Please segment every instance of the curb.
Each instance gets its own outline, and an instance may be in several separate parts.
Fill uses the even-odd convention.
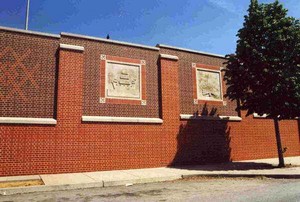
[[[95,182],[97,183],[92,183],[76,184],[56,185],[47,185],[33,186],[23,187],[5,188],[1,188],[0,191],[0,196],[12,195],[17,194],[21,194],[38,192],[57,191],[61,191],[77,189],[94,188],[104,187],[103,182]]]
[[[188,174],[186,175],[182,175],[182,179],[186,179],[194,177],[213,177],[220,178],[224,177],[231,178],[242,178],[240,177],[248,178],[252,178],[263,177],[277,179],[300,179],[300,174]]]
[[[78,189],[95,188],[109,187],[118,186],[129,186],[137,184],[142,184],[160,182],[170,181],[175,180],[182,179],[182,175],[178,175],[174,176],[163,177],[145,178],[131,179],[125,180],[107,181],[103,181],[88,183],[75,184],[55,185],[46,185],[34,186],[22,187],[4,188],[0,188],[0,196],[5,196],[9,195],[22,194],[38,192],[58,191],[62,191]]]
[[[177,175],[165,177],[144,178],[113,181],[103,181],[87,183],[77,184],[53,185],[48,185],[32,186],[24,187],[2,188],[0,190],[0,196],[30,193],[39,192],[58,191],[62,191],[78,189],[95,188],[107,187],[118,186],[129,186],[137,184],[142,184],[159,182],[163,182],[175,180],[186,179],[194,177],[205,177],[220,178],[224,177],[231,178],[237,178],[241,177],[248,178],[253,178],[262,177],[278,179],[300,179],[300,174],[243,174],[187,174],[183,175]]]

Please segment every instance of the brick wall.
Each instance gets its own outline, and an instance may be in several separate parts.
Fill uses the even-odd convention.
[[[239,122],[203,120],[180,120],[179,115],[183,113],[190,114],[204,107],[193,104],[191,76],[191,63],[198,63],[219,66],[223,63],[223,59],[196,54],[192,54],[182,51],[163,50],[158,51],[118,44],[64,36],[59,40],[12,32],[0,31],[0,43],[2,50],[9,46],[13,46],[18,54],[22,54],[26,47],[33,46],[34,42],[38,44],[42,43],[45,50],[38,49],[28,62],[48,67],[45,71],[40,71],[36,78],[41,80],[45,78],[47,82],[41,91],[36,92],[29,103],[37,106],[26,113],[19,107],[10,106],[0,110],[0,116],[57,118],[57,125],[32,125],[0,124],[0,176],[91,171],[170,166],[185,164],[200,164],[249,159],[276,157],[277,154],[273,121],[242,116],[243,120]],[[101,54],[146,61],[146,78],[147,106],[138,105],[99,103],[99,87],[101,75],[100,68]],[[300,155],[299,139],[299,123],[294,120],[280,122],[283,146],[288,148],[286,156],[295,156]],[[140,123],[82,122],[82,115],[97,116],[162,118],[163,124]],[[228,102],[227,106],[216,106],[220,115],[236,116],[235,104]],[[84,47],[84,51],[65,49],[59,49],[59,43],[75,45]],[[159,53],[168,53],[179,57],[178,61],[159,57]],[[14,66],[16,61],[0,58],[1,61],[9,61],[8,66]],[[1,99],[1,106],[9,106],[9,102]],[[12,101],[19,99],[20,95],[14,94]],[[20,37],[24,37],[21,44],[16,42]],[[6,80],[2,79],[0,83],[3,87]],[[12,53],[6,54],[5,58],[11,57]],[[30,69],[32,65],[26,65],[26,69]],[[40,105],[34,100],[42,100]],[[11,88],[11,83],[4,85]],[[52,93],[47,91],[48,86]],[[5,67],[1,64],[1,70]]]

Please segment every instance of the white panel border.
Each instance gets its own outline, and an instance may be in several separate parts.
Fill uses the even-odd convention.
[[[83,46],[79,46],[67,44],[62,44],[61,42],[60,47],[62,49],[72,50],[79,51],[84,51],[84,47]]]
[[[179,58],[177,56],[165,54],[160,54],[160,57],[165,59],[176,60],[176,62]]]
[[[256,113],[253,113],[253,118],[267,118],[267,114],[264,114],[261,116]]]
[[[259,115],[258,113],[253,113],[253,118],[255,118],[259,119],[259,118],[263,119],[267,119],[268,117],[267,118],[268,114]],[[298,117],[293,118],[295,119],[285,119],[288,120],[296,120],[300,118]]]
[[[57,124],[57,120],[56,120],[52,118],[36,118],[18,117],[0,117],[0,124],[38,124],[49,125],[53,125]]]
[[[85,122],[111,122],[128,123],[155,123],[159,124],[163,123],[163,120],[159,118],[151,118],[133,117],[120,117],[102,116],[82,116],[82,121]]]
[[[188,120],[191,119],[208,120],[215,120],[232,121],[242,121],[242,118],[238,116],[216,116],[218,117],[208,116],[197,115],[189,114],[180,114],[180,119],[184,119]]]

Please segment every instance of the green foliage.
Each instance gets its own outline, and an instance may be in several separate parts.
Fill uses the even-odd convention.
[[[293,118],[300,116],[300,25],[299,20],[287,16],[287,11],[278,1],[268,4],[259,4],[257,0],[252,0],[242,28],[237,32],[238,39],[237,43],[236,54],[227,55],[226,69],[224,79],[228,86],[226,96],[233,100],[240,100],[241,104],[239,109],[248,111],[247,116],[255,112],[261,115],[265,113],[272,118],[286,119]]]

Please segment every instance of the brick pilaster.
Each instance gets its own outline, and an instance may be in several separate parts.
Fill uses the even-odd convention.
[[[164,121],[163,125],[164,125],[163,149],[162,153],[164,153],[163,159],[167,164],[171,163],[177,151],[177,136],[179,131],[180,123],[180,110],[179,87],[178,70],[179,66],[177,60],[160,57],[160,67],[161,79],[162,111],[162,117]]]
[[[58,83],[58,92],[57,115],[58,126],[60,124],[73,126],[80,124],[81,120],[82,112],[83,86],[83,51],[74,50],[70,49],[60,49],[59,58]]]

